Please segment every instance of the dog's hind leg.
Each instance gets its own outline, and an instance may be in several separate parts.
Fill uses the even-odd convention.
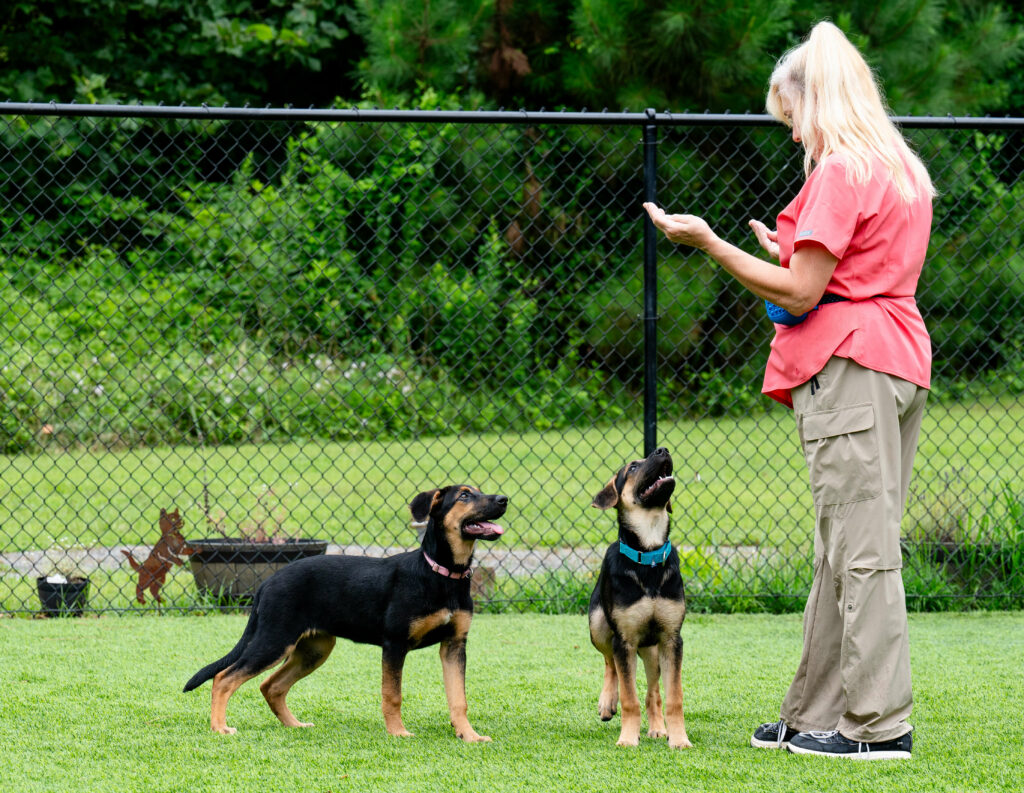
[[[681,669],[683,646],[682,638],[677,634],[664,638],[659,646],[659,652],[665,689],[665,711],[668,733],[668,740],[670,748],[688,748],[692,746],[686,733],[683,711],[683,699],[681,677]]]
[[[612,649],[612,632],[603,611],[599,609],[592,612],[589,617],[591,642],[602,654],[604,658],[604,678],[598,704],[599,716],[602,721],[608,721],[615,715],[618,705],[618,682]]]
[[[336,643],[336,637],[325,634],[313,634],[301,638],[289,655],[283,665],[271,675],[260,685],[260,689],[272,711],[286,727],[309,727],[313,724],[298,721],[286,704],[286,696],[294,683],[313,672],[326,661]]]
[[[226,725],[226,709],[228,700],[242,684],[268,669],[278,664],[285,656],[285,652],[260,639],[258,635],[250,640],[238,659],[213,677],[212,690],[211,727],[214,731],[224,734],[234,734],[237,730]],[[246,639],[245,633],[241,641]]]
[[[640,648],[638,653],[643,661],[647,683],[647,691],[645,703],[649,729],[646,736],[653,738],[665,738],[668,734],[666,730],[662,707],[660,684],[659,648],[653,645],[646,647]]]
[[[228,700],[239,687],[258,673],[242,671],[236,667],[232,667],[221,672],[214,676],[212,686],[211,729],[216,732],[227,735],[234,734],[236,729],[226,725],[226,709]]]
[[[466,642],[471,616],[468,612],[461,611],[455,612],[456,636],[441,642],[440,649],[444,686],[448,703],[451,722],[459,738],[467,742],[490,742],[490,737],[478,734],[468,722],[468,706],[465,692]]]

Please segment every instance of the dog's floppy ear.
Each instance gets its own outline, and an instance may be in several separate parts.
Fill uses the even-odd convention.
[[[614,476],[607,484],[594,498],[591,505],[603,510],[615,507],[619,499],[619,494],[616,488],[616,479]]]
[[[436,489],[418,494],[409,505],[413,520],[419,523],[426,522],[435,505],[440,502],[441,494],[441,490]]]

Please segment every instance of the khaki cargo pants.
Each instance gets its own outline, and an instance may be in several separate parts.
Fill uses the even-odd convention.
[[[912,698],[907,617],[901,571],[900,528],[927,394],[927,390],[899,378],[864,368],[851,360],[834,356],[814,379],[792,390],[795,417],[809,472],[816,513],[814,578],[804,613],[802,658],[779,714],[789,726],[800,731],[838,729],[847,739],[870,742],[892,740],[908,732]]]

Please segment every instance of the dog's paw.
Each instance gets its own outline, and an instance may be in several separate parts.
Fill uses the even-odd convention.
[[[613,702],[611,703],[599,701],[599,716],[602,721],[609,721],[614,717],[617,711],[617,705]]]
[[[623,747],[635,747],[639,746],[639,737],[636,735],[620,735],[616,745]]]
[[[394,737],[405,738],[409,738],[414,737],[414,734],[404,729],[393,731],[388,731],[388,734]]]
[[[217,728],[213,728],[215,732],[224,735],[232,735],[236,733],[238,729],[225,725],[223,727]]]
[[[692,745],[686,735],[684,734],[681,738],[669,740],[669,747],[672,749],[681,749],[692,748]]]
[[[481,735],[474,732],[468,735],[459,735],[458,737],[462,740],[468,743],[491,742],[492,740],[489,736]]]
[[[647,737],[655,739],[663,739],[669,736],[667,732],[664,728],[650,728],[647,733]]]

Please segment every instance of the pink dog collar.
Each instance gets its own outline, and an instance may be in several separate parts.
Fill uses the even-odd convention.
[[[454,572],[443,566],[437,563],[423,550],[422,555],[433,571],[446,577],[454,579],[469,578],[472,574],[472,570],[468,569],[461,573]]]

